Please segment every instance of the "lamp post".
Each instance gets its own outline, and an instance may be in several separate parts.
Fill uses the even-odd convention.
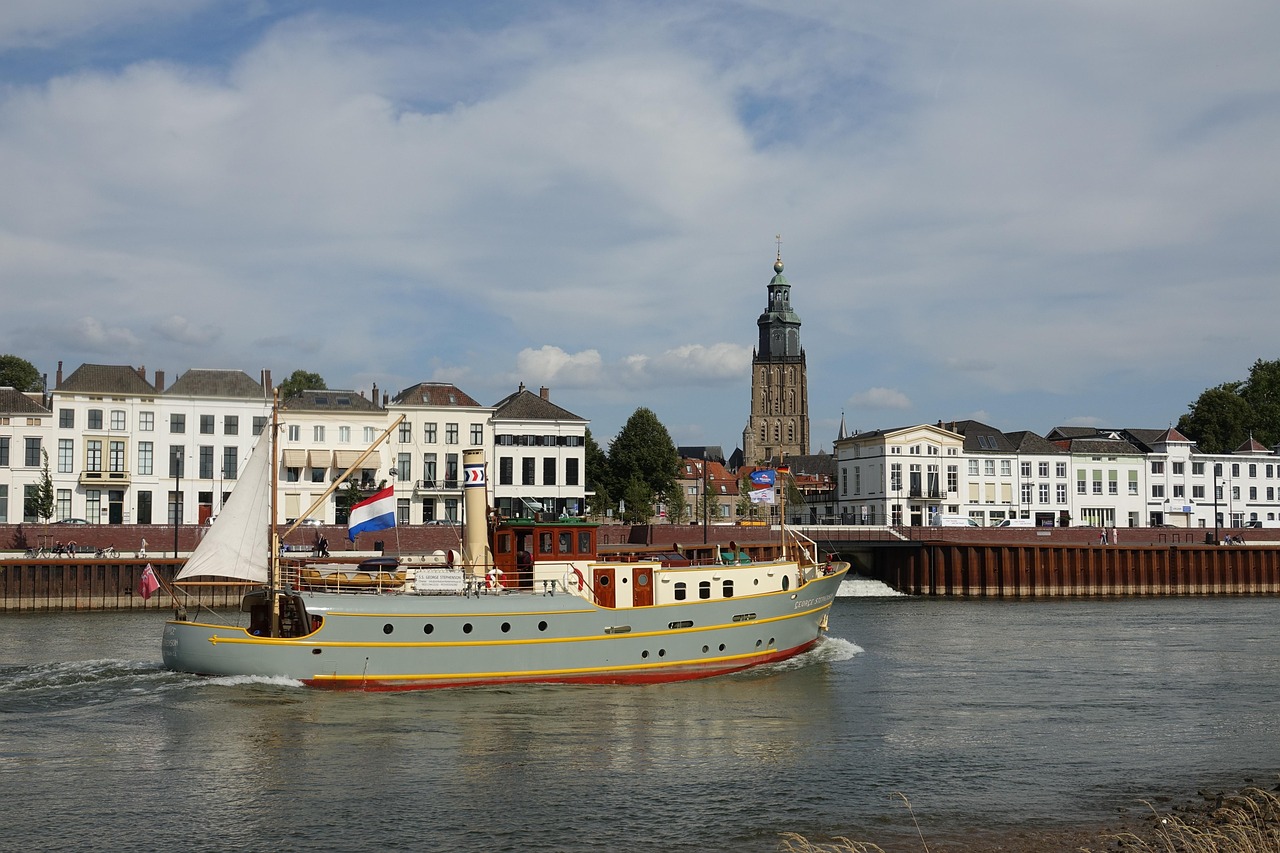
[[[1213,508],[1215,525],[1214,528],[1214,545],[1220,544],[1220,518],[1218,510],[1219,492],[1219,477],[1221,473],[1221,463],[1214,462],[1214,495]]]
[[[182,505],[180,485],[183,459],[181,451],[175,448],[172,455],[172,465],[175,481],[173,504],[174,548],[174,560],[178,558],[179,540],[179,526],[181,522]]]
[[[702,505],[704,544],[708,544],[708,533],[707,526],[709,522],[709,507],[710,495],[708,490],[709,476],[706,452],[704,448],[702,470],[703,476],[701,501]]]

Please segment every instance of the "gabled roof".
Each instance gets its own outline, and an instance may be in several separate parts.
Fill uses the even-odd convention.
[[[1022,454],[1064,454],[1064,449],[1057,444],[1031,431],[1018,431],[1005,434],[1015,452]]]
[[[1191,440],[1174,427],[1169,427],[1161,436],[1158,441],[1164,443],[1176,442],[1193,443]]]
[[[1270,451],[1260,443],[1255,440],[1251,435],[1247,441],[1233,451],[1233,453],[1240,454],[1270,454]]]
[[[1077,438],[1060,440],[1054,443],[1073,453],[1096,455],[1142,455],[1142,451],[1133,444],[1122,439],[1103,438]]]
[[[721,446],[679,446],[677,449],[677,454],[683,458],[706,459],[725,463],[725,457]]]
[[[973,420],[960,420],[962,421],[939,422],[938,427],[949,430],[964,436],[963,446],[966,453],[973,452],[989,452],[1012,453],[1014,448],[1012,444],[1002,432],[987,424]]]
[[[369,413],[385,411],[353,390],[306,390],[290,397],[282,403],[282,408],[297,411],[343,411]]]
[[[228,369],[189,369],[181,376],[164,392],[165,396],[252,399],[267,400],[270,394],[256,381],[240,370]]]
[[[12,387],[0,387],[0,413],[8,415],[48,415],[52,412],[21,392]]]
[[[124,396],[155,396],[157,392],[154,386],[147,382],[134,367],[126,365],[109,365],[83,364],[65,378],[55,391],[69,393],[81,393],[110,394]]]
[[[836,469],[835,457],[829,454],[821,453],[806,455],[788,455],[785,460],[771,459],[761,466],[765,468],[776,467],[784,464],[789,467],[793,474],[824,475],[834,476]]]
[[[552,420],[563,421],[567,420],[582,421],[586,420],[526,389],[522,386],[519,390],[494,404],[494,419],[513,420]]]
[[[394,403],[405,405],[420,405],[438,407],[456,406],[461,407],[478,407],[482,405],[451,383],[439,382],[422,382],[400,391],[393,399]]]
[[[1055,426],[1045,436],[1047,440],[1054,441],[1065,439],[1093,437],[1097,435],[1099,431],[1096,427]]]

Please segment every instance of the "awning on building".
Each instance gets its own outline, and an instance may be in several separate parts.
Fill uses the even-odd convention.
[[[344,471],[352,466],[361,455],[361,451],[338,450],[334,452],[334,467]],[[376,467],[377,463],[377,457],[372,456],[366,460],[370,467]]]
[[[282,451],[282,466],[288,468],[302,468],[306,466],[307,462],[307,451],[302,449],[286,449]]]
[[[332,458],[332,453],[327,450],[310,450],[308,453],[310,467],[314,469],[326,469],[330,467]]]

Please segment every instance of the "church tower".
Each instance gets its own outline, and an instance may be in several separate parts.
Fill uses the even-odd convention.
[[[743,463],[750,465],[809,453],[809,425],[805,352],[800,344],[800,317],[791,309],[789,284],[783,274],[780,242],[774,268],[775,274],[768,286],[768,308],[758,319],[759,341],[753,357],[750,420],[743,434]]]

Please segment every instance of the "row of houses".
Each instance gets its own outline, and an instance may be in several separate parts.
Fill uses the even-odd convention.
[[[54,494],[53,520],[102,524],[203,524],[217,514],[270,420],[273,394],[270,370],[256,380],[239,370],[191,369],[167,387],[162,370],[148,380],[145,367],[84,364],[64,378],[61,364],[48,394],[26,394],[0,387],[0,523],[35,522],[30,505],[47,465]],[[452,384],[423,382],[391,395],[343,390],[310,390],[282,401],[277,519],[282,524],[306,516],[337,525],[347,521],[337,492],[319,500],[330,484],[353,464],[355,486],[365,492],[390,484],[395,492],[399,522],[417,524],[461,521],[463,449],[483,447],[490,462],[489,501],[499,512],[517,518],[536,514],[581,515],[585,508],[585,436],[588,421],[552,403],[547,387],[534,394],[523,386],[493,405],[483,405]],[[370,454],[362,454],[387,433]]]
[[[1016,518],[1034,526],[1224,528],[1280,526],[1280,453],[1251,439],[1230,453],[1206,454],[1177,429],[1104,429],[1088,427],[1056,427],[1044,436],[1028,431],[1004,432],[978,421],[963,420],[847,434],[843,425],[832,455],[792,460],[790,467],[814,480],[826,479],[827,489],[812,489],[804,506],[787,515],[791,521],[818,523],[931,525],[943,519],[966,518],[980,526],[995,526]]]

